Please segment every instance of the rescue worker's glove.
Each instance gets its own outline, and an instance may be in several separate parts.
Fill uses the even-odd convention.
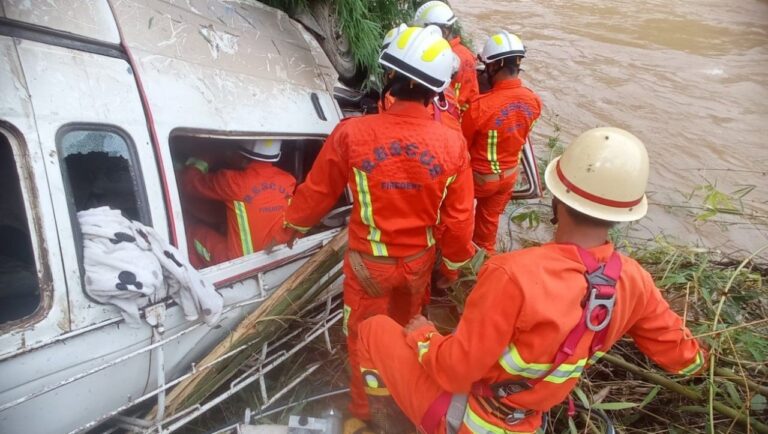
[[[413,317],[403,329],[405,336],[425,326],[429,325],[430,327],[434,327],[434,324],[422,315],[418,314]]]
[[[288,222],[284,221],[282,230],[281,239],[285,240],[286,243],[289,248],[292,249],[295,243],[296,239],[301,237],[308,232],[310,228],[305,228],[299,227]]]
[[[186,162],[186,166],[191,166],[197,168],[201,172],[205,174],[208,173],[209,169],[209,165],[206,161],[193,157],[189,157]]]
[[[459,275],[459,271],[449,269],[443,262],[439,268],[438,276],[435,282],[435,286],[438,291],[444,292],[458,279]]]

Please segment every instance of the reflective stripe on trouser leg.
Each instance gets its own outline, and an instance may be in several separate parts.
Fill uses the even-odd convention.
[[[388,256],[387,245],[381,242],[381,232],[375,225],[373,205],[367,178],[367,174],[363,171],[353,167],[360,208],[361,221],[369,227],[368,239],[371,245],[372,253],[375,256]]]
[[[240,238],[243,256],[253,253],[253,247],[249,223],[248,216],[245,204],[240,201],[234,201],[233,203],[238,225],[238,230]]]

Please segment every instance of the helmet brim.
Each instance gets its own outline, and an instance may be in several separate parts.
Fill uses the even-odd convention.
[[[276,162],[280,160],[281,153],[274,155],[263,154],[259,153],[240,147],[239,152],[243,155],[249,158],[257,161],[272,162]]]
[[[557,174],[557,164],[561,157],[558,157],[549,163],[545,172],[545,183],[547,188],[555,197],[568,206],[586,215],[602,220],[613,222],[626,222],[638,220],[646,215],[648,207],[647,198],[644,194],[639,203],[629,208],[616,207],[600,204],[582,197],[572,191],[562,182]]]
[[[450,83],[450,79],[445,81],[430,75],[413,67],[385,51],[380,55],[379,62],[382,66],[392,69],[420,83],[426,87],[436,92],[440,92],[447,88]]]

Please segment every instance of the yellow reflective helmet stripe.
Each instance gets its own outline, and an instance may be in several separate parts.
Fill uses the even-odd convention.
[[[414,27],[409,27],[398,36],[397,41],[397,47],[400,49],[405,49],[410,41],[415,32],[420,31],[422,28]]]
[[[492,40],[499,46],[503,46],[504,42],[502,36],[499,34],[497,34],[492,36]]]
[[[701,352],[698,352],[694,361],[694,362],[685,368],[679,371],[679,374],[686,375],[690,375],[696,372],[703,366],[704,362]]]
[[[487,137],[487,157],[492,172],[497,174],[502,172],[501,171],[498,159],[497,147],[498,143],[498,130],[489,130]]]
[[[437,56],[447,49],[450,50],[450,44],[443,39],[439,39],[433,43],[428,47],[424,51],[422,55],[421,59],[426,62],[430,62],[434,61]]]
[[[244,203],[240,201],[234,201],[234,208],[236,215],[238,226],[238,230],[240,238],[243,255],[247,255],[253,253],[253,247],[247,211]]]
[[[375,256],[388,256],[387,245],[381,242],[381,232],[375,225],[373,210],[373,206],[367,178],[367,174],[363,171],[353,167],[358,195],[361,219],[363,223],[369,226],[369,232],[368,239],[371,244],[372,254]]]

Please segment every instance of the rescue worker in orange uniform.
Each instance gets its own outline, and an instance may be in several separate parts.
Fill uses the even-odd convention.
[[[472,188],[468,157],[460,135],[436,121],[427,109],[435,95],[448,87],[454,56],[438,28],[431,26],[424,28],[408,28],[381,54],[379,62],[387,71],[386,84],[396,101],[384,113],[344,119],[328,137],[305,182],[299,186],[285,216],[286,226],[305,233],[330,209],[347,185],[352,190],[354,201],[349,228],[349,247],[344,262],[344,330],[347,335],[349,361],[351,368],[351,413],[359,420],[368,420],[371,416],[357,361],[358,323],[376,314],[389,314],[402,325],[421,310],[422,295],[429,282],[435,257],[435,241],[433,232],[438,223],[444,224],[442,274],[450,276],[475,254],[471,241],[472,213]]]
[[[494,254],[500,216],[503,212],[512,195],[516,181],[521,151],[534,123],[541,114],[541,100],[534,92],[523,86],[518,76],[525,49],[519,37],[503,31],[490,37],[485,45],[480,57],[484,64],[486,73],[493,86],[492,90],[474,100],[470,108],[463,116],[462,127],[469,148],[474,179],[475,197],[477,201],[475,217],[476,224],[472,240],[490,254]]]
[[[452,78],[451,87],[458,103],[460,112],[464,112],[469,108],[471,101],[479,95],[479,88],[476,70],[476,56],[465,46],[461,42],[461,38],[456,33],[455,25],[457,18],[449,6],[441,1],[428,1],[417,9],[414,20],[414,25],[421,26],[434,25],[439,27],[442,31],[444,38],[448,40],[459,61],[458,73]]]
[[[448,127],[460,133],[461,132],[459,107],[453,89],[449,86],[439,95],[434,98],[431,104],[427,107],[434,118]],[[408,28],[404,23],[399,26],[392,29],[385,35],[382,45],[382,53],[390,44],[400,33]],[[379,113],[383,112],[394,103],[395,99],[389,92],[386,86],[382,91],[378,106]],[[459,59],[455,55],[452,70],[452,77],[454,77],[458,71],[459,65]]]
[[[273,243],[286,243],[290,234],[282,230],[283,215],[295,188],[296,181],[292,175],[271,164],[279,160],[281,153],[281,140],[266,139],[253,141],[249,146],[240,146],[237,153],[232,153],[234,169],[224,169],[213,172],[208,172],[208,164],[203,160],[191,158],[187,163],[188,167],[182,175],[182,189],[190,196],[219,201],[225,205],[227,222],[226,237],[202,224],[190,229],[190,234],[203,248],[195,249],[207,266],[244,256],[265,249]]]
[[[409,419],[426,433],[533,433],[542,423],[542,413],[564,400],[575,386],[584,369],[594,363],[627,333],[638,348],[666,371],[677,374],[696,374],[704,368],[705,354],[679,316],[672,311],[649,274],[635,261],[615,251],[607,232],[616,222],[633,221],[645,215],[647,208],[645,192],[649,167],[645,147],[635,136],[618,128],[597,128],[580,135],[562,155],[548,165],[545,181],[553,196],[553,209],[557,226],[553,243],[495,256],[484,264],[454,334],[443,336],[422,316],[415,317],[405,328],[382,315],[364,321],[360,327],[360,363],[370,396],[390,395]]]

